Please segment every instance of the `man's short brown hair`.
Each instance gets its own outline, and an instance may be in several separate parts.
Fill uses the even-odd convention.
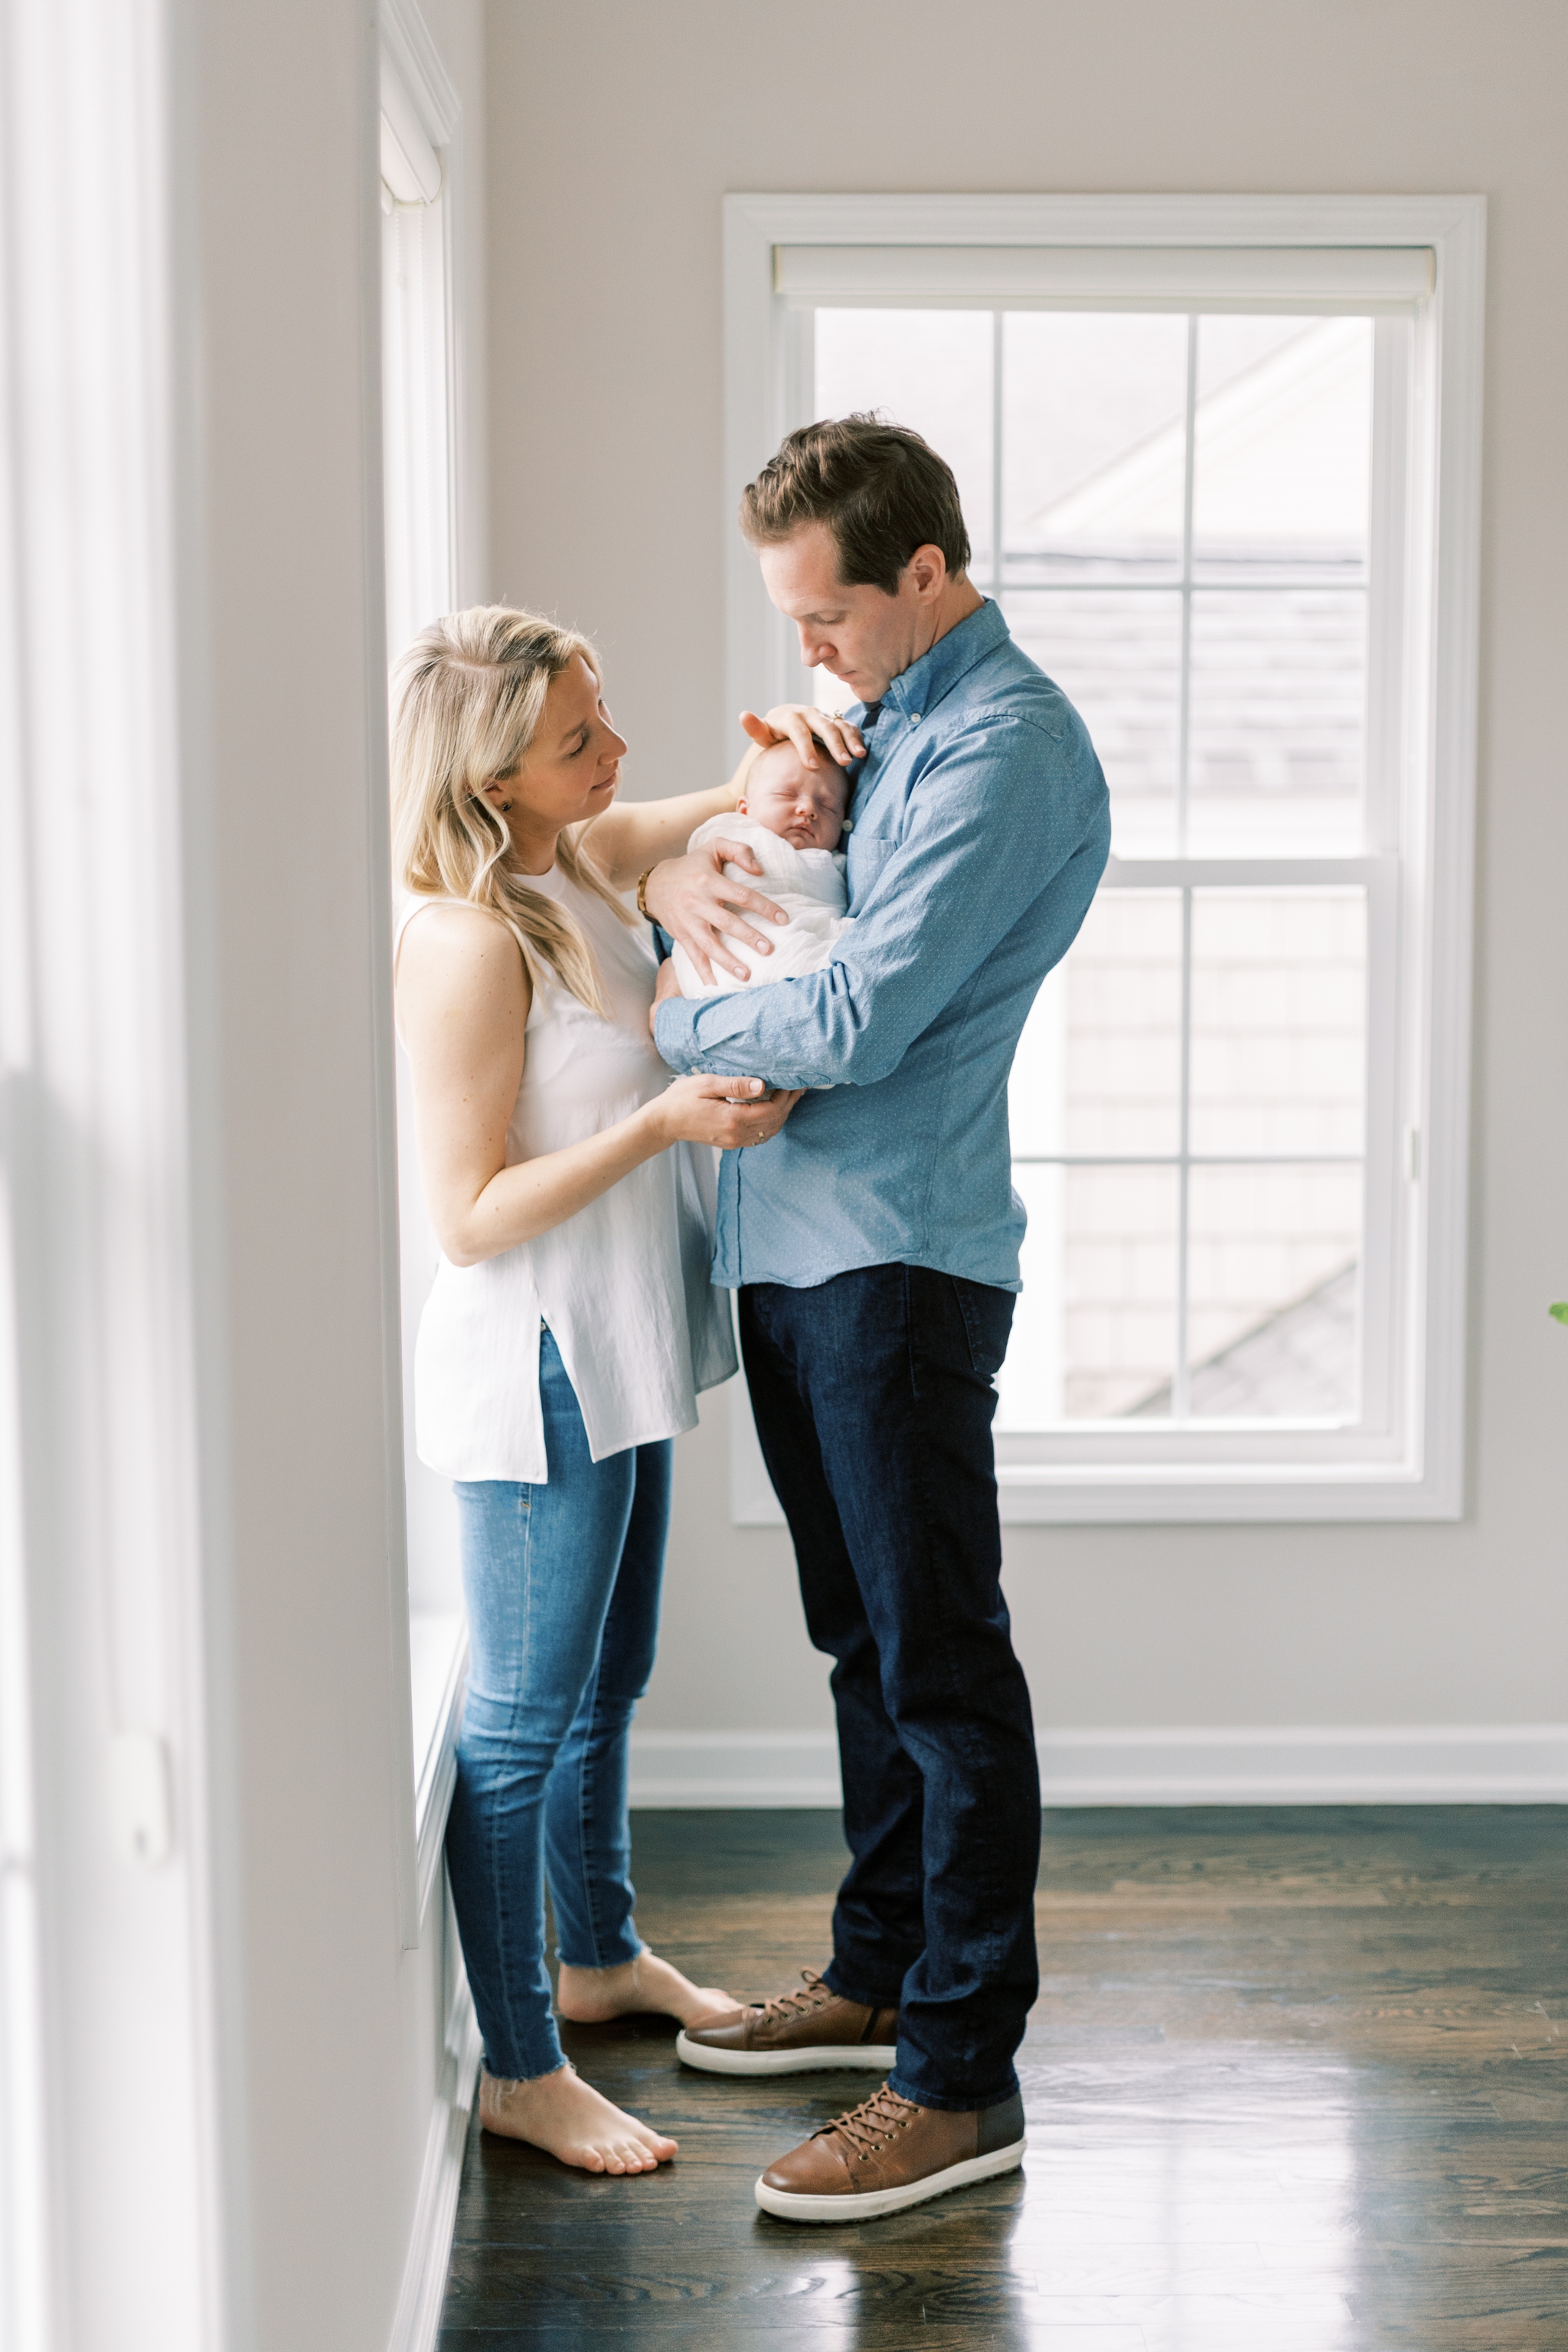
[[[841,582],[846,585],[871,584],[890,595],[897,593],[899,576],[920,545],[933,544],[942,551],[950,574],[963,574],[972,555],[956,483],[951,468],[918,433],[871,414],[856,414],[842,419],[817,422],[791,433],[742,497],[739,520],[743,534],[754,546],[779,544],[813,521],[826,523],[837,546]]]

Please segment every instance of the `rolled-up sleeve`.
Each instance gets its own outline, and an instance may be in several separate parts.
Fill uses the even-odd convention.
[[[1031,911],[1060,939],[1047,942],[1054,963],[1071,943],[1104,864],[1109,835],[1106,786],[1089,738],[1072,714],[1060,734],[1028,716],[976,716],[950,744],[938,746],[911,785],[903,835],[891,851],[828,967],[816,973],[704,1001],[668,1000],[658,1010],[655,1036],[663,1059],[679,1071],[757,1076],[784,1088],[872,1084],[888,1076],[1005,936]]]

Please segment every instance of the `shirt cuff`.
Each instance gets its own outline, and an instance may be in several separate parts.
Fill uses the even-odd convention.
[[[699,1073],[704,1069],[695,1033],[699,1003],[682,997],[670,997],[657,1008],[654,1036],[659,1055],[668,1066],[682,1074]]]

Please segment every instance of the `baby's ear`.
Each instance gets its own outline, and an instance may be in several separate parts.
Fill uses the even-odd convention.
[[[739,796],[735,804],[735,814],[749,814],[749,811],[746,798],[743,794]]]

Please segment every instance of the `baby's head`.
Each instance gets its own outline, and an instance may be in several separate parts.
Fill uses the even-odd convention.
[[[792,744],[787,740],[771,746],[753,761],[737,806],[739,814],[746,814],[798,849],[837,850],[845,826],[847,784],[845,772],[822,745],[817,745],[819,764],[815,770],[806,768]]]

